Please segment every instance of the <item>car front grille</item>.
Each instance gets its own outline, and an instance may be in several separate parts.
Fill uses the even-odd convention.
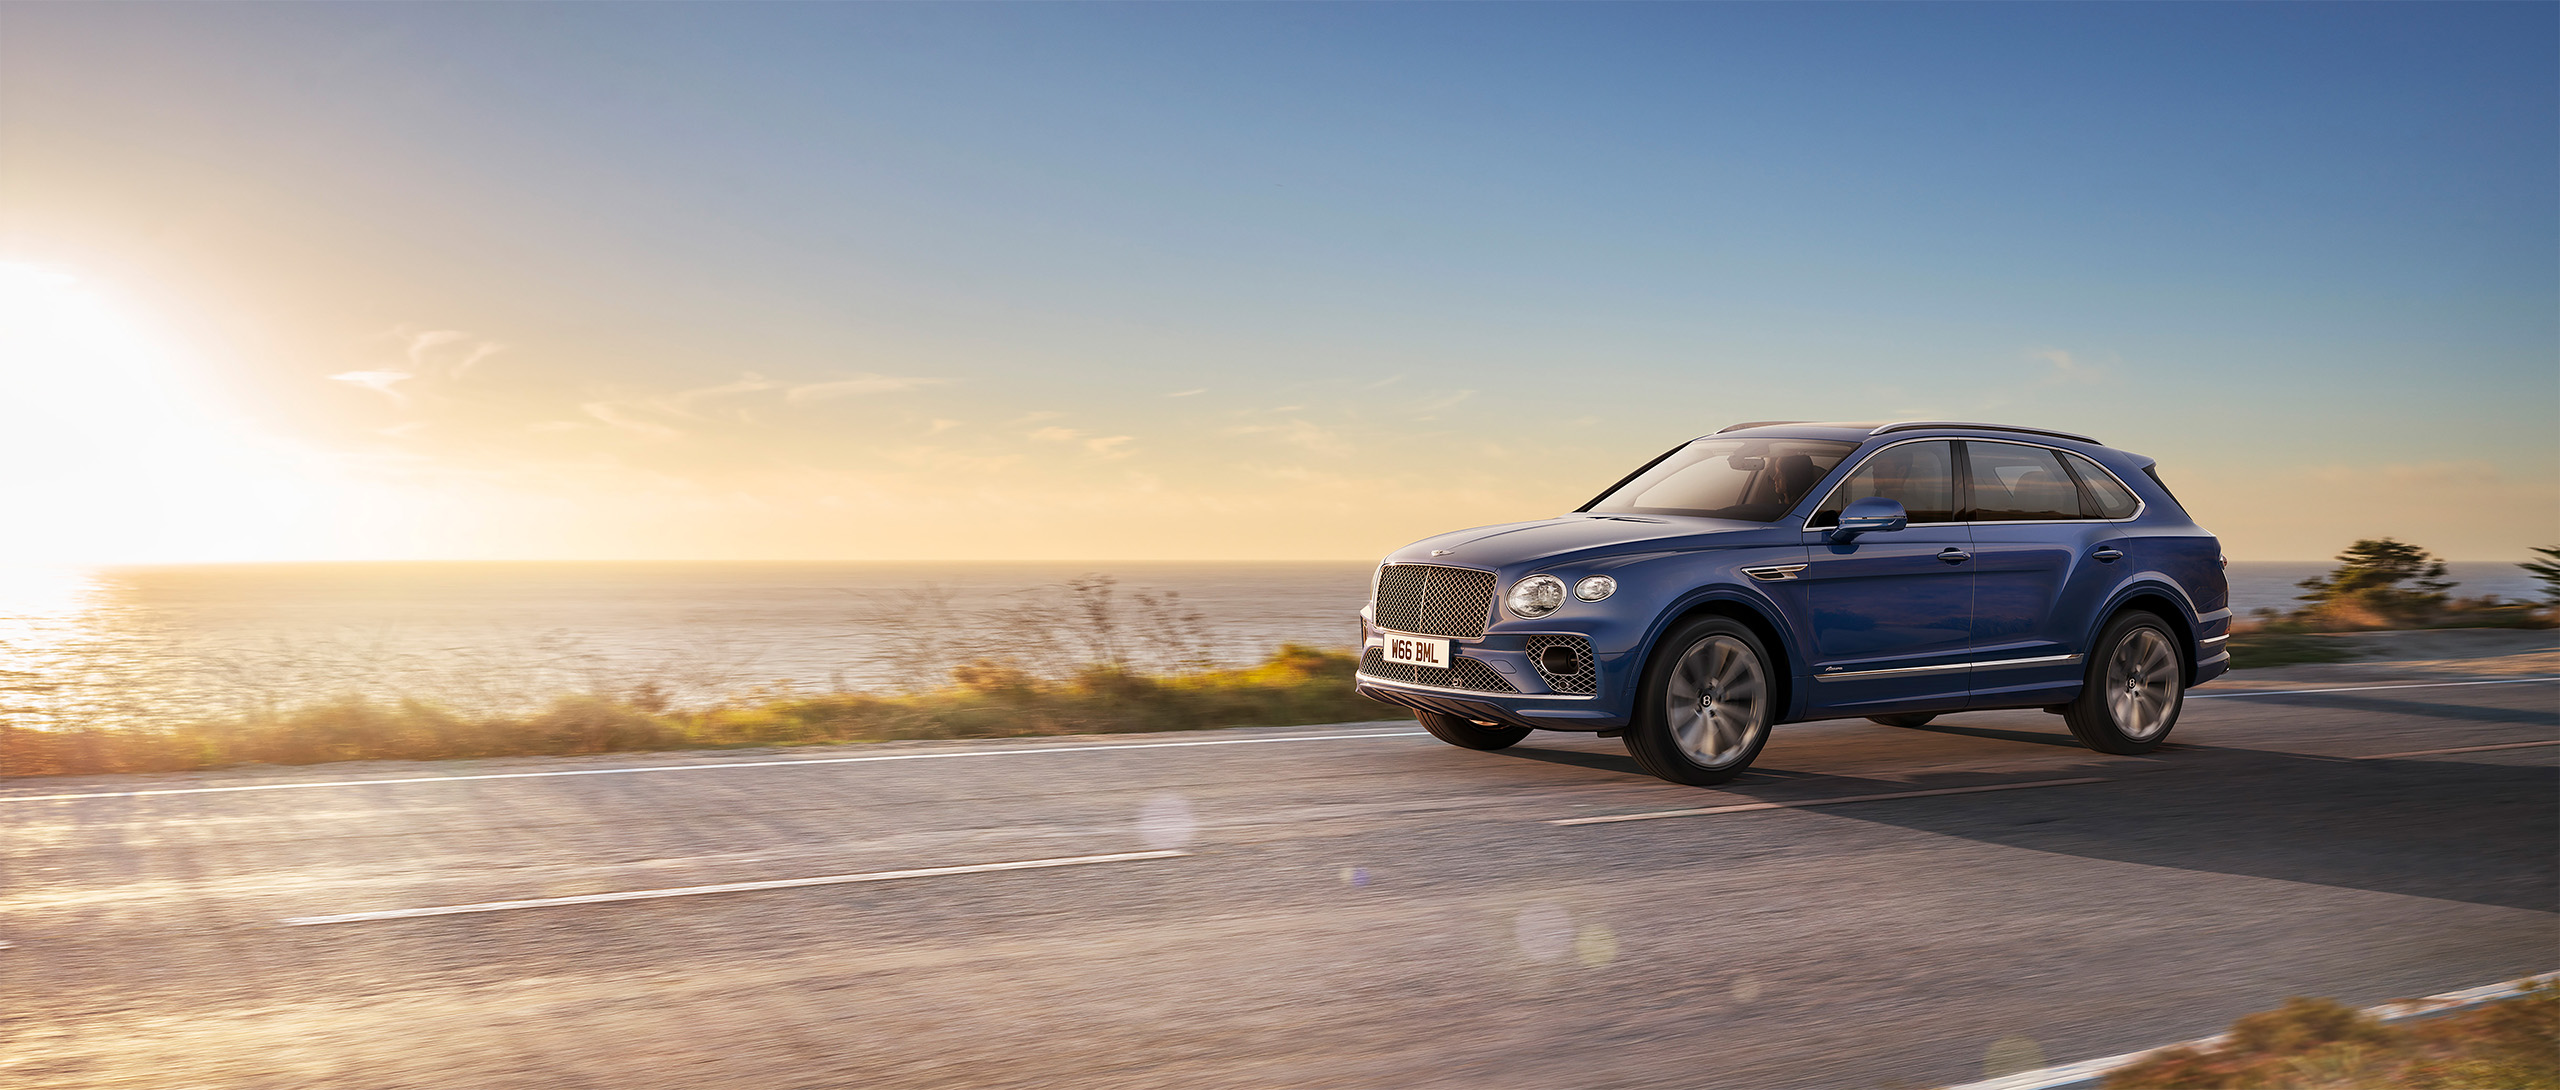
[[[1496,693],[1517,693],[1518,689],[1480,660],[1454,656],[1450,669],[1441,669],[1386,662],[1382,649],[1372,646],[1363,654],[1359,673],[1380,679],[1447,688]]]
[[[1524,647],[1532,665],[1553,691],[1564,694],[1591,695],[1597,692],[1596,663],[1588,642],[1584,637],[1567,635],[1528,636]],[[1544,652],[1548,648],[1558,646],[1568,648],[1573,656],[1573,669],[1566,672],[1556,672],[1549,669]]]
[[[1388,564],[1380,572],[1374,608],[1375,623],[1382,628],[1400,632],[1470,639],[1482,636],[1490,616],[1496,581],[1491,573],[1470,569],[1424,564]]]

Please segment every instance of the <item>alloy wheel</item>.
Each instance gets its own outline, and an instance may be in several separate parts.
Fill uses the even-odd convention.
[[[2171,722],[2170,713],[2178,692],[2179,670],[2170,641],[2155,628],[2137,627],[2126,633],[2110,657],[2105,680],[2107,705],[2117,729],[2134,741],[2146,741],[2165,731]]]
[[[1717,634],[1692,645],[1673,669],[1665,691],[1665,717],[1675,742],[1685,757],[1704,768],[1720,768],[1750,755],[1758,733],[1766,729],[1769,688],[1760,663],[1750,647],[1732,636]]]

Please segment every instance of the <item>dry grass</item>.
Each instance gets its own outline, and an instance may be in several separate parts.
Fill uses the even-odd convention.
[[[672,709],[646,684],[617,696],[570,695],[523,714],[468,714],[423,699],[377,700],[351,696],[285,711],[187,723],[167,729],[25,730],[0,726],[0,777],[184,771],[263,763],[289,765],[375,759],[443,759],[909,739],[982,738],[1358,721],[1402,714],[1352,691],[1353,655],[1291,645],[1256,666],[1151,676],[1111,663],[1089,663],[1062,678],[1044,677],[1020,666],[984,660],[955,667],[945,688],[895,694],[766,695],[708,708]]]
[[[2293,998],[2278,1010],[2244,1016],[2234,1023],[2226,1043],[2213,1049],[2173,1049],[2111,1074],[2104,1085],[2110,1090],[2241,1090],[2245,1088],[2287,1088],[2291,1090],[2360,1090],[2364,1088],[2560,1090],[2560,981],[2544,981],[2521,996],[2400,1026],[2389,1025],[2328,999]]]

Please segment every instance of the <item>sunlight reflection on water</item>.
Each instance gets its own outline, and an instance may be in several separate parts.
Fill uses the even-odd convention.
[[[0,715],[21,727],[122,726],[287,709],[342,695],[429,699],[467,711],[517,710],[565,692],[651,693],[681,707],[787,691],[883,690],[939,684],[951,664],[990,652],[1060,669],[1093,658],[1117,658],[1144,669],[1257,661],[1282,642],[1346,646],[1367,580],[1367,564],[1110,565],[1117,585],[1079,598],[1065,586],[1095,569],[1066,565],[706,564],[300,564],[101,569],[0,568]]]

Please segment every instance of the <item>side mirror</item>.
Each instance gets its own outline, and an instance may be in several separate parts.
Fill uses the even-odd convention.
[[[1860,534],[1901,531],[1907,526],[1907,512],[1897,500],[1883,497],[1870,497],[1850,502],[1840,514],[1838,524],[1828,539],[1835,544],[1847,544]]]

